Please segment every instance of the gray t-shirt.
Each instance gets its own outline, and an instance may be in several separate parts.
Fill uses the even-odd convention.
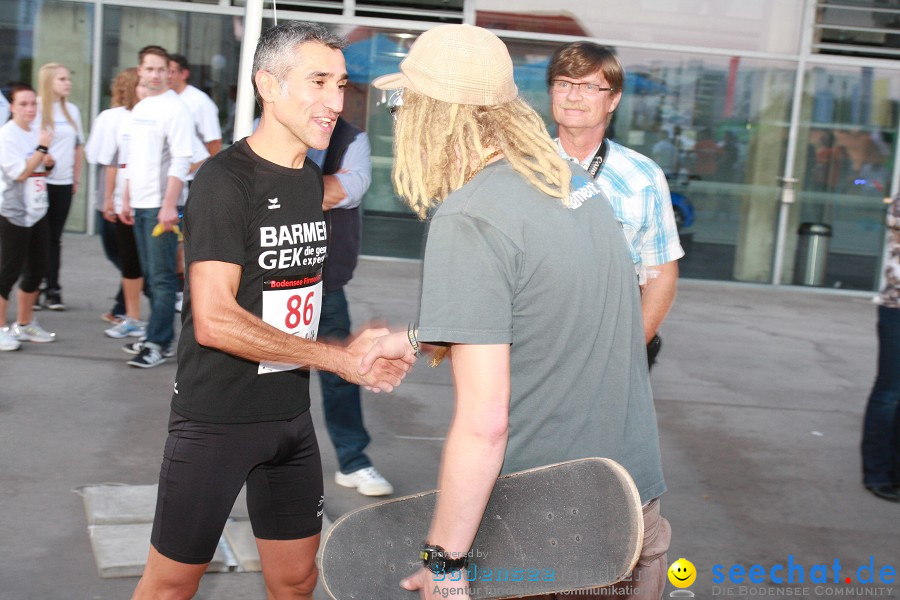
[[[472,344],[511,344],[511,396],[508,444],[502,472],[507,473],[577,458],[608,457],[620,462],[634,478],[644,503],[666,491],[662,473],[657,428],[643,336],[638,285],[622,229],[598,186],[581,167],[572,164],[572,208],[566,208],[559,200],[539,192],[503,160],[487,167],[468,184],[448,196],[431,220],[425,254],[419,329],[420,341]]]

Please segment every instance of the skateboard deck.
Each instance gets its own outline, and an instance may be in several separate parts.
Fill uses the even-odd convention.
[[[640,497],[632,479],[622,466],[608,458],[585,458],[498,477],[470,553],[468,570],[434,577],[464,577],[469,580],[471,599],[498,599],[563,592],[611,585],[627,577],[638,559],[643,541],[643,521]],[[376,503],[339,517],[324,537],[320,561],[320,578],[325,590],[333,600],[373,600],[414,599],[419,594],[400,589],[399,581],[422,567],[419,553],[429,528],[437,494],[436,490]]]

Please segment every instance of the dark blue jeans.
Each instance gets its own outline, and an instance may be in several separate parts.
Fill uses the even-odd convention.
[[[364,451],[371,440],[364,426],[359,387],[329,372],[319,371],[322,392],[324,415],[329,436],[335,448],[341,472],[350,473],[373,465]],[[343,289],[324,294],[317,340],[344,342],[350,336],[350,319],[347,302]]]
[[[151,313],[147,328],[147,342],[154,343],[164,350],[174,339],[174,331],[176,280],[176,264],[177,236],[172,232],[166,232],[156,237],[152,237],[152,230],[156,226],[159,209],[134,209],[134,234],[145,282],[145,289],[150,289]]]
[[[878,369],[876,380],[870,395],[865,413],[862,446],[863,472],[863,483],[869,486],[900,485],[900,309],[878,306],[878,329],[879,344]]]

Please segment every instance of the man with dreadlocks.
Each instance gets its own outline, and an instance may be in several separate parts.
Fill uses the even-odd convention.
[[[421,34],[400,66],[401,72],[376,79],[376,88],[403,90],[394,95],[396,114],[394,186],[422,219],[433,210],[425,254],[419,322],[408,330],[380,338],[362,363],[362,373],[376,357],[396,358],[419,351],[420,341],[450,352],[455,390],[455,411],[445,444],[439,478],[440,494],[423,552],[425,567],[400,585],[427,598],[466,594],[467,579],[434,581],[426,569],[463,570],[497,475],[584,457],[610,457],[626,467],[636,482],[645,507],[646,541],[640,565],[631,578],[650,597],[660,598],[664,587],[669,526],[659,515],[657,498],[665,491],[656,423],[643,344],[639,293],[623,231],[597,185],[581,167],[562,160],[539,115],[519,98],[510,57],[504,43],[487,30],[467,25],[443,25]]]

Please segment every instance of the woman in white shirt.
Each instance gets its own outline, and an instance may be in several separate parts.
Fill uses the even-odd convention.
[[[59,279],[61,260],[61,237],[71,207],[72,199],[78,188],[83,158],[82,148],[84,141],[79,108],[67,100],[72,88],[71,74],[66,67],[58,63],[47,63],[39,69],[39,106],[38,127],[53,132],[53,141],[49,150],[57,161],[56,167],[47,178],[49,206],[48,215],[50,230],[49,253],[44,304],[50,310],[64,310]]]
[[[121,285],[124,309],[120,321],[103,332],[109,337],[118,339],[126,337],[143,337],[147,324],[140,319],[140,298],[144,282],[132,225],[127,224],[116,216],[122,209],[122,196],[125,184],[122,170],[127,164],[128,142],[130,136],[131,110],[141,97],[138,88],[139,79],[135,68],[129,68],[118,74],[113,83],[113,104],[118,107],[105,112],[117,111],[115,126],[109,133],[108,142],[98,158],[98,162],[105,165],[105,181],[104,202],[101,210],[106,225],[112,226],[115,235],[118,266],[122,276]]]
[[[53,342],[56,335],[43,330],[33,318],[32,310],[38,295],[38,288],[46,269],[49,231],[46,184],[47,172],[54,167],[54,159],[48,148],[52,142],[52,133],[38,129],[33,123],[38,112],[35,91],[26,84],[15,84],[11,92],[11,119],[0,128],[0,350],[17,350],[21,341]],[[20,281],[17,296],[17,321],[10,326],[6,327],[6,315],[9,296],[16,281]]]

